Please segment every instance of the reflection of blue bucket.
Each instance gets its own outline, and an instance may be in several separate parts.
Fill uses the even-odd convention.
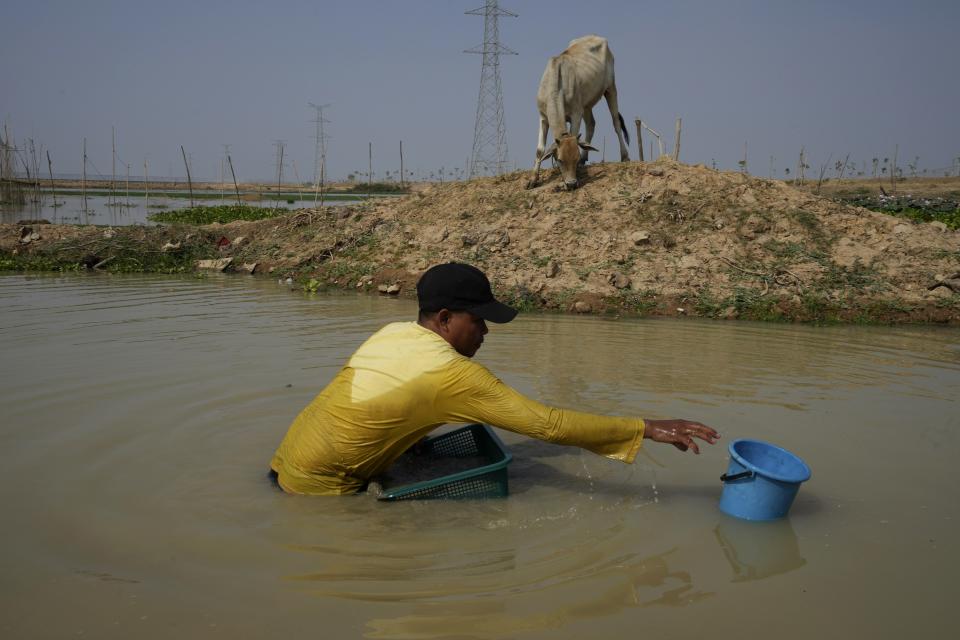
[[[727,473],[720,477],[724,484],[719,508],[729,515],[748,520],[772,520],[785,516],[789,510],[801,483],[809,479],[811,475],[810,469],[799,457],[784,449],[759,440],[739,439],[729,444],[730,460]]]
[[[768,522],[751,522],[732,517],[720,516],[720,521],[714,529],[714,533],[733,571],[733,582],[759,580],[792,571],[805,565],[806,561],[800,554],[799,542],[788,517]]]

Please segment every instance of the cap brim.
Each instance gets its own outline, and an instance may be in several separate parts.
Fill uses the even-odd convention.
[[[509,322],[515,318],[518,312],[517,310],[498,301],[494,300],[468,309],[471,313],[485,320],[496,323],[505,323]]]

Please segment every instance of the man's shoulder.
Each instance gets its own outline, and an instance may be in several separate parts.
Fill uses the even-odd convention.
[[[440,336],[414,322],[394,322],[383,327],[371,336],[355,353],[354,358],[371,356],[392,359],[414,359],[422,365],[432,368],[439,363],[448,363],[460,357]]]

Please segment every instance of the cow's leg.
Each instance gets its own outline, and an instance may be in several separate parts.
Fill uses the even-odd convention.
[[[624,138],[625,133],[621,124],[622,118],[619,111],[617,96],[617,90],[615,85],[611,85],[604,94],[613,122],[613,126],[619,140],[621,161],[625,161],[629,160],[628,148]]]
[[[584,111],[583,117],[585,125],[585,134],[583,142],[588,145],[591,143],[594,134],[596,122],[591,109]],[[588,150],[581,148],[580,155],[580,164],[585,165],[588,159]]]
[[[535,161],[534,174],[533,178],[528,183],[528,189],[539,184],[539,174],[544,152],[546,148],[546,142],[549,124],[545,117],[542,114],[539,119],[539,130]]]

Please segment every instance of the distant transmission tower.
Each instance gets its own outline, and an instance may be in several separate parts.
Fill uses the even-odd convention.
[[[276,148],[276,174],[278,185],[278,189],[282,180],[283,162],[285,141],[281,140],[275,140],[274,145]]]
[[[316,124],[315,143],[315,149],[314,184],[319,184],[326,164],[326,141],[328,137],[324,131],[324,124],[328,124],[331,122],[323,117],[323,110],[331,105],[330,104],[318,105],[308,101],[308,105],[316,111],[315,119],[311,121]]]
[[[499,40],[498,16],[518,17],[515,13],[499,8],[497,0],[487,0],[484,7],[465,12],[468,15],[484,15],[485,21],[483,45],[466,50],[465,53],[483,54],[480,89],[477,106],[474,137],[469,172],[470,178],[485,175],[498,175],[506,171],[508,153],[505,135],[502,94],[499,70],[499,55],[517,55],[517,53],[501,44]]]

